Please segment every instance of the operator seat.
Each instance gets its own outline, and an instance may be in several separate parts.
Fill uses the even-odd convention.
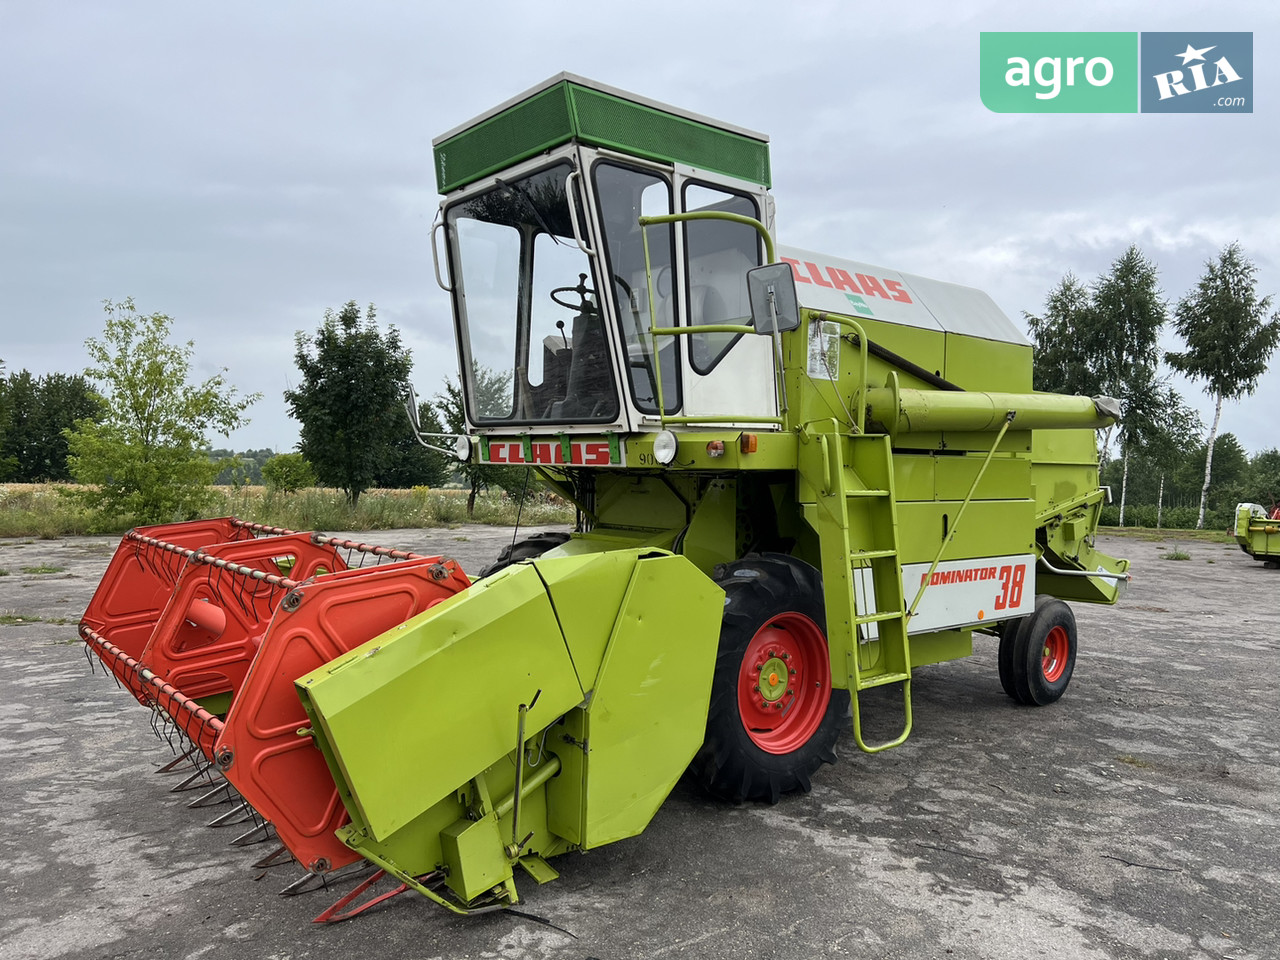
[[[609,367],[603,320],[598,311],[584,308],[574,317],[572,331],[572,349],[565,399],[551,405],[552,419],[588,418],[607,415],[612,412],[615,396]]]

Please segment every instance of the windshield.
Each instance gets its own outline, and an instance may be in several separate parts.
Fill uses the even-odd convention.
[[[452,206],[447,213],[450,237],[454,239],[456,301],[463,329],[465,385],[470,413],[475,422],[611,421],[617,418],[618,406],[605,331],[589,260],[573,238],[565,187],[571,166],[565,162],[522,178],[501,182],[489,191]]]

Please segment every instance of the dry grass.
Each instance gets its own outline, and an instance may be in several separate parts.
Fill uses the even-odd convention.
[[[363,494],[355,508],[350,507],[341,491],[317,487],[289,493],[258,487],[215,487],[219,500],[209,516],[232,515],[261,523],[293,529],[335,531],[446,526],[470,522],[498,525],[514,525],[519,510],[522,524],[536,525],[573,522],[573,507],[541,491],[529,493],[521,510],[519,502],[500,491],[484,493],[477,499],[474,519],[466,516],[466,491],[453,489],[370,490]],[[0,537],[34,537],[46,539],[91,533],[121,533],[134,524],[130,520],[104,525],[92,513],[62,494],[67,485],[43,484],[0,484]]]

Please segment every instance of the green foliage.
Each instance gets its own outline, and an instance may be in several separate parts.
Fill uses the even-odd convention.
[[[247,422],[244,413],[259,395],[241,396],[220,373],[197,385],[188,382],[194,346],[190,341],[180,346],[168,342],[173,319],[163,314],[140,315],[131,298],[119,303],[105,302],[106,321],[102,341],[92,337],[84,343],[94,365],[84,375],[98,383],[105,401],[102,422],[82,418],[66,431],[69,470],[76,481],[86,486],[74,494],[95,512],[102,524],[109,526],[124,520],[141,524],[196,518],[210,499],[209,483],[219,470],[205,454],[207,432],[226,434]]]
[[[1036,349],[1032,378],[1036,389],[1090,396],[1107,395],[1122,401],[1124,414],[1117,431],[1126,456],[1151,445],[1164,446],[1172,435],[1184,436],[1193,415],[1159,373],[1159,334],[1167,319],[1167,306],[1159,287],[1157,267],[1133,244],[1087,289],[1070,273],[1048,295],[1044,317],[1023,314]],[[1104,436],[1104,458],[1111,431]]]
[[[268,489],[265,493],[247,490],[232,491],[226,494],[217,512],[253,519],[259,522],[296,530],[366,530],[441,526],[468,522],[512,526],[519,511],[522,525],[571,524],[575,518],[572,506],[548,493],[530,496],[522,508],[517,500],[501,492],[491,491],[478,495],[472,516],[467,513],[467,492],[460,489],[430,489],[418,487],[410,491],[371,489],[364,494],[356,506],[350,505],[342,492],[329,488],[307,488],[292,494]]]
[[[0,380],[0,481],[31,483],[70,480],[67,440],[63,432],[80,419],[101,420],[102,402],[82,375],[50,374],[36,378],[25,369]]]
[[[383,335],[377,327],[374,304],[370,304],[362,321],[359,307],[351,300],[337,314],[328,309],[314,337],[299,331],[295,337],[295,361],[303,376],[300,385],[284,394],[291,416],[301,424],[300,451],[312,465],[320,482],[343,490],[352,506],[357,504],[361,493],[377,483],[380,474],[392,460],[395,443],[407,434],[407,416],[402,409],[402,398],[407,394],[411,360],[394,325]]]
[[[500,490],[479,494],[470,517],[467,508],[467,491],[460,489],[371,490],[361,497],[358,507],[352,507],[341,490],[309,487],[294,493],[258,487],[214,488],[207,516],[232,515],[294,530],[356,531],[361,530],[445,526],[469,521],[512,527],[519,512],[522,525],[572,524],[575,509],[548,492],[532,493],[523,504]],[[0,485],[0,537],[38,537],[45,539],[96,532],[121,533],[131,525],[124,519],[111,526],[92,516],[79,502],[65,495],[67,488],[48,485]]]
[[[220,470],[213,482],[217,485],[260,485],[264,483],[262,468],[266,461],[276,455],[274,450],[266,448],[236,452],[226,448],[216,448],[209,452],[210,459],[219,464]]]
[[[1256,288],[1256,266],[1242,253],[1238,243],[1230,243],[1214,261],[1206,262],[1206,271],[1195,288],[1178,302],[1174,326],[1188,349],[1166,354],[1170,365],[1193,380],[1205,383],[1209,395],[1215,398],[1215,414],[1207,442],[1213,448],[1224,400],[1234,400],[1253,393],[1280,339],[1280,312],[1267,317],[1273,299],[1271,295],[1258,299]],[[1200,510],[1202,527],[1211,480],[1213,456],[1205,461]]]
[[[399,421],[383,461],[376,470],[375,485],[383,488],[400,489],[416,487],[440,487],[449,481],[456,461],[437,451],[426,448],[415,437],[407,412],[401,406],[398,417]],[[425,401],[418,404],[419,424],[423,432],[429,434],[443,433],[444,429],[436,412]]]
[[[1237,242],[1226,246],[1216,259],[1206,262],[1206,271],[1194,289],[1178,302],[1174,319],[1175,329],[1186,345],[1186,351],[1167,353],[1169,365],[1194,380],[1203,382],[1211,396],[1233,400],[1252,393],[1280,339],[1280,312],[1267,317],[1273,300],[1271,295],[1258,299],[1256,287],[1256,267],[1242,252]]]
[[[1036,390],[1073,395],[1094,396],[1102,393],[1102,382],[1092,362],[1092,356],[1098,351],[1095,342],[1096,318],[1087,288],[1070,271],[1047,296],[1044,315],[1039,317],[1023,312],[1035,350],[1033,362],[1033,385]]]
[[[501,467],[478,463],[472,460],[457,467],[469,489],[468,504],[468,517],[474,513],[476,498],[482,490],[497,487],[514,496],[519,496],[526,490],[529,482],[529,468]],[[501,374],[478,364],[473,367],[474,396],[479,409],[510,409],[510,381]],[[463,398],[459,378],[446,378],[444,392],[435,397],[447,431],[457,434],[466,433]]]
[[[292,493],[301,489],[314,486],[315,482],[315,475],[311,465],[302,454],[297,452],[276,455],[266,460],[261,469],[261,476],[269,489]]]
[[[1124,517],[1125,526],[1194,529],[1198,523],[1200,491],[1206,458],[1205,443],[1190,441],[1173,455],[1154,458],[1146,451],[1133,454],[1130,459],[1128,501]],[[1230,432],[1217,436],[1214,446],[1214,469],[1206,505],[1204,527],[1211,530],[1225,529],[1233,524],[1236,505],[1241,502],[1254,502],[1272,508],[1280,494],[1280,450],[1267,450],[1250,457]],[[1124,465],[1122,461],[1112,461],[1103,471],[1102,482],[1117,490]],[[1102,508],[1103,525],[1119,525],[1119,505],[1113,504]],[[1158,512],[1162,495],[1163,513]]]
[[[36,537],[48,539],[69,535],[83,535],[94,529],[94,517],[82,504],[66,495],[66,488],[42,484],[12,484],[0,486],[0,537]],[[127,528],[127,523],[118,529]]]

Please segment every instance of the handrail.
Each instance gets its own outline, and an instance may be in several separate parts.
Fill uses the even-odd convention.
[[[751,226],[760,234],[765,245],[766,263],[777,262],[773,240],[766,226],[758,219],[724,211],[690,211],[690,212],[639,217],[637,222],[643,228],[651,225],[700,220],[721,220]]]
[[[868,338],[862,325],[852,317],[820,311],[812,315],[810,322],[829,322],[851,329],[857,337],[860,350],[860,377],[853,395],[854,402],[857,412],[856,416],[851,416],[858,433],[865,433],[865,397],[868,386]],[[835,387],[837,398],[839,398],[839,387],[837,383]]]
[[[737,335],[759,333],[754,327],[734,324],[715,324],[662,328],[657,327],[654,306],[657,302],[654,289],[647,226],[699,220],[719,220],[752,226],[763,239],[767,263],[777,262],[773,240],[766,226],[759,219],[722,211],[692,211],[690,212],[639,217],[637,222],[641,229],[649,307],[649,329],[658,416],[661,424],[685,422],[709,422],[702,418],[670,418],[666,415],[662,385],[661,364],[658,348],[658,335],[674,336],[704,333],[729,333]],[[752,419],[748,422],[781,422],[780,417],[766,420]]]

